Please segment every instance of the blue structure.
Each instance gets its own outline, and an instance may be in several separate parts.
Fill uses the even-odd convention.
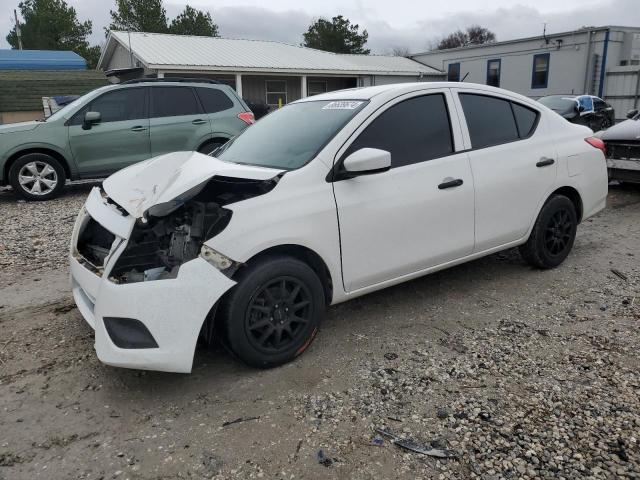
[[[5,70],[87,70],[86,59],[71,51],[31,50],[0,49],[0,71]]]

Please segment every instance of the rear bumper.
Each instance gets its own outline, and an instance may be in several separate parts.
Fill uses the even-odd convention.
[[[123,235],[128,234],[121,221],[123,217],[103,202],[99,192],[94,190],[87,201],[85,208],[81,213],[74,229],[70,259],[71,280],[74,299],[80,312],[88,323],[95,331],[95,348],[98,358],[105,364],[121,367],[184,373],[190,372],[197,340],[202,325],[211,309],[224,293],[235,283],[200,257],[181,265],[177,278],[124,284],[116,284],[108,279],[110,271],[126,243],[126,239],[122,239],[107,258],[103,269],[91,269],[75,248],[79,231],[89,215],[110,231],[118,230]],[[139,320],[145,326],[157,344],[157,348],[118,348],[105,328],[104,319],[109,317]]]

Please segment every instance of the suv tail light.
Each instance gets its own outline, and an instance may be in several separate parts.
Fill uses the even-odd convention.
[[[606,147],[604,141],[599,138],[593,137],[587,137],[589,138],[585,138],[585,141],[592,146],[602,151],[606,158]]]
[[[237,115],[239,119],[243,121],[249,125],[251,125],[255,123],[255,118],[253,113],[251,112],[242,112]]]

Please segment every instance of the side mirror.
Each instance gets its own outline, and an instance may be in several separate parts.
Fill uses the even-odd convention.
[[[100,112],[87,111],[85,114],[84,120],[82,128],[86,130],[91,129],[94,124],[100,123],[101,119],[101,115]]]
[[[577,111],[581,113],[585,111],[585,107],[582,105],[578,105],[577,107]]]
[[[363,148],[350,154],[344,161],[339,175],[340,179],[352,178],[363,175],[367,175],[385,172],[391,168],[391,153],[384,150],[372,148]]]
[[[628,111],[626,115],[626,118],[630,119],[636,117],[634,116],[638,115],[638,110],[636,109],[632,109]]]

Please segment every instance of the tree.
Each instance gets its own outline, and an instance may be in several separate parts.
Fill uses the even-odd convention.
[[[161,0],[116,0],[116,11],[110,10],[111,19],[111,23],[105,30],[127,30],[139,32],[164,33],[168,31],[166,11]]]
[[[477,45],[494,42],[496,41],[496,35],[491,31],[479,25],[473,25],[467,28],[467,33],[470,45]]]
[[[467,31],[458,30],[448,35],[441,40],[437,46],[438,50],[460,47],[470,45],[477,45],[494,42],[496,39],[496,35],[486,28],[476,25],[472,25],[465,30]]]
[[[410,51],[408,47],[400,46],[395,46],[397,47],[393,47],[391,51],[391,55],[396,56],[405,57],[409,57],[410,53]]]
[[[369,54],[371,50],[363,48],[369,38],[366,29],[359,33],[359,25],[356,24],[352,25],[349,20],[340,15],[333,17],[331,21],[321,18],[310,25],[307,32],[303,34],[304,40],[303,46],[336,53],[365,54]]]
[[[189,35],[210,36],[214,37],[218,36],[218,27],[213,21],[210,13],[197,10],[186,4],[184,11],[173,20],[169,28],[170,33],[181,35]]]
[[[24,0],[18,5],[23,21],[21,27],[21,33],[23,48],[28,49],[57,50],[71,50],[86,58],[89,68],[95,68],[100,52],[100,46],[90,47],[86,37],[92,33],[92,22],[89,20],[82,22],[78,20],[75,9],[71,7],[63,0]],[[6,37],[7,41],[14,49],[19,47],[15,26]]]

